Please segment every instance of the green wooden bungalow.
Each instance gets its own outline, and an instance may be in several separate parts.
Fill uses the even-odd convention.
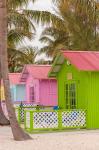
[[[64,109],[69,110],[74,109],[81,109],[86,110],[86,116],[87,128],[92,129],[99,128],[99,52],[85,51],[63,51],[59,54],[58,54],[49,73],[49,77],[56,77],[56,78],[58,82],[58,104],[60,109]]]

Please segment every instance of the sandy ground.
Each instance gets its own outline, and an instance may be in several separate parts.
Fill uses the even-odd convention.
[[[18,142],[13,140],[10,128],[8,127],[0,127],[0,150],[99,150],[99,130],[89,131],[84,131],[68,132],[64,132],[50,133],[36,134],[32,134],[33,140],[27,141]]]

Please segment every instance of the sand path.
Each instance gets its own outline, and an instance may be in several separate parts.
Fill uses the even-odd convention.
[[[99,130],[89,131],[85,131],[67,132],[62,132],[52,133],[36,134],[32,134],[33,140],[27,141],[18,142],[13,140],[10,128],[8,127],[0,127],[0,150],[99,150]]]

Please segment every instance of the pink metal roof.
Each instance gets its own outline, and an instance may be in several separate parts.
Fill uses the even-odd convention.
[[[9,77],[10,83],[15,85],[16,84],[20,84],[20,81],[21,73],[9,73]]]
[[[29,74],[31,74],[34,78],[39,79],[48,79],[48,73],[51,68],[51,66],[49,65],[34,65],[30,64],[32,65],[25,65],[25,67],[22,74],[23,74],[24,74],[25,71],[27,70]],[[21,80],[22,78],[23,75],[21,76]],[[25,75],[25,77],[26,77],[26,76]]]
[[[93,51],[62,51],[64,57],[70,61],[72,65],[73,64],[77,69],[81,70],[86,71],[99,71],[99,52]]]
[[[21,82],[20,84],[20,81],[21,73],[9,73],[9,77],[10,83],[11,85],[22,84]],[[3,85],[3,81],[1,79],[1,85]]]

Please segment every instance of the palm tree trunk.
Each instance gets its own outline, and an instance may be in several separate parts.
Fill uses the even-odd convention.
[[[1,87],[0,90],[0,125],[4,126],[5,125],[10,125],[10,123],[8,119],[6,118],[2,109],[1,102]],[[0,88],[1,86],[1,79],[0,81]]]
[[[2,126],[6,125],[10,125],[10,124],[9,120],[5,117],[3,110],[2,111],[1,100],[0,103],[0,125]]]
[[[2,106],[1,106],[1,69],[0,69],[0,125],[10,125],[10,123],[9,120],[5,116],[3,110],[2,110]],[[1,61],[0,61],[0,66],[1,66]],[[1,52],[1,51],[0,51]],[[1,58],[1,57],[0,58]],[[1,68],[1,67],[0,68]]]
[[[7,50],[7,5],[6,0],[0,0],[0,43],[1,59],[0,57],[1,61],[1,71],[4,85],[5,95],[7,109],[10,123],[14,139],[19,141],[23,140],[27,140],[32,138],[26,133],[25,133],[19,125],[16,117],[15,112],[12,101],[11,102],[11,97],[10,86],[8,72],[8,67]]]

